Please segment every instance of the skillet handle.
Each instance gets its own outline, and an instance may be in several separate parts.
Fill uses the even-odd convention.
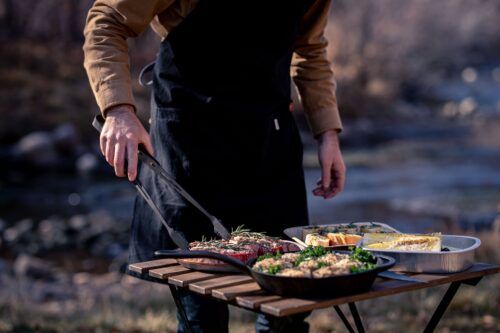
[[[205,258],[219,260],[227,264],[228,264],[246,274],[252,276],[251,272],[252,272],[251,268],[246,265],[240,261],[231,257],[217,253],[212,252],[208,251],[200,251],[178,250],[155,250],[155,255],[160,257],[167,258],[179,259],[188,258]]]

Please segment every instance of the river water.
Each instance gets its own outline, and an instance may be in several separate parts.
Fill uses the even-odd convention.
[[[480,139],[482,134],[469,129],[466,134],[444,138],[407,138],[397,139],[369,148],[351,148],[343,151],[348,170],[345,191],[330,201],[312,196],[311,191],[319,176],[314,147],[306,142],[305,165],[306,185],[309,193],[308,202],[311,223],[318,224],[358,221],[379,221],[388,223],[401,230],[410,232],[445,231],[451,227],[472,228],[489,228],[500,211],[500,142]],[[0,196],[0,216],[10,224],[27,217],[37,220],[52,216],[69,217],[75,214],[96,211],[105,211],[123,223],[128,223],[131,215],[135,190],[127,181],[109,175],[100,177],[80,176],[72,174],[43,174],[38,176],[34,175],[27,181],[10,186],[3,186]]]

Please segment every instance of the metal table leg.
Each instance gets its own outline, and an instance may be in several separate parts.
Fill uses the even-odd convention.
[[[176,306],[184,322],[184,328],[186,333],[190,333],[192,332],[188,318],[184,308],[179,298],[178,294],[177,287],[174,286],[169,284],[169,287]]]
[[[354,320],[357,332],[359,333],[363,333],[365,332],[362,321],[356,306],[354,302],[350,302],[352,303],[348,303],[348,305]],[[340,318],[347,329],[350,333],[354,333],[356,332],[338,305],[335,305],[334,308]]]
[[[335,305],[334,308],[340,318],[349,332],[350,333],[355,333],[355,332],[351,325],[345,316],[341,309],[338,305]]]
[[[348,304],[356,326],[358,333],[363,333],[365,332],[361,318],[359,314],[356,306],[354,302],[353,302],[348,303]]]
[[[428,323],[423,332],[426,333],[432,333],[435,329],[440,321],[444,313],[456,294],[462,283],[474,286],[480,281],[482,277],[478,277],[480,278],[476,278],[469,280],[452,282],[449,287],[442,299]]]

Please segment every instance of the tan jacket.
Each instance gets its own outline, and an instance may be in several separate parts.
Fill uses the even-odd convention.
[[[185,18],[196,5],[199,0],[96,0],[89,12],[85,29],[85,42],[84,47],[85,59],[84,64],[99,107],[102,112],[115,105],[128,104],[136,107],[132,92],[127,43],[126,38],[135,37],[144,31],[150,23],[157,35],[163,38]],[[307,117],[310,123],[313,133],[317,135],[329,129],[341,130],[342,127],[338,111],[335,89],[336,85],[330,63],[327,57],[327,42],[324,33],[332,0],[316,0],[303,19],[292,62],[292,77],[299,90]]]

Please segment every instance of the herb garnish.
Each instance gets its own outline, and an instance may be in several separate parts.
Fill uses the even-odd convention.
[[[267,269],[267,273],[273,275],[274,275],[282,270],[282,266],[278,264],[274,265],[270,265]]]
[[[258,257],[257,262],[261,261],[265,259],[269,259],[271,258],[276,259],[280,259],[282,255],[279,250],[278,252],[277,250],[276,254],[271,253],[267,253]]]
[[[351,258],[358,261],[362,263],[360,266],[351,268],[351,273],[358,273],[374,269],[376,266],[376,260],[372,255],[370,252],[365,250],[360,247],[356,247],[354,248],[350,248],[351,252]]]
[[[358,273],[363,272],[365,271],[374,269],[377,266],[373,263],[364,263],[364,264],[358,267],[353,267],[350,269],[351,273]]]
[[[245,225],[241,225],[236,228],[237,229],[232,229],[231,234],[232,237],[238,236],[248,238],[259,239],[263,239],[272,240],[279,239],[279,237],[273,237],[266,235],[265,236],[265,232],[254,232],[249,229],[245,229],[244,226]]]
[[[299,256],[297,260],[293,263],[295,265],[293,266],[298,266],[301,262],[314,258],[320,257],[328,252],[324,247],[320,246],[309,246],[303,250],[299,252]]]
[[[374,263],[377,261],[376,260],[369,251],[365,250],[360,247],[356,247],[352,248],[348,248],[351,250],[351,258],[359,261],[365,263]]]
[[[320,261],[319,263],[318,261],[317,269],[318,269],[329,266],[330,265],[326,262],[324,262]]]

